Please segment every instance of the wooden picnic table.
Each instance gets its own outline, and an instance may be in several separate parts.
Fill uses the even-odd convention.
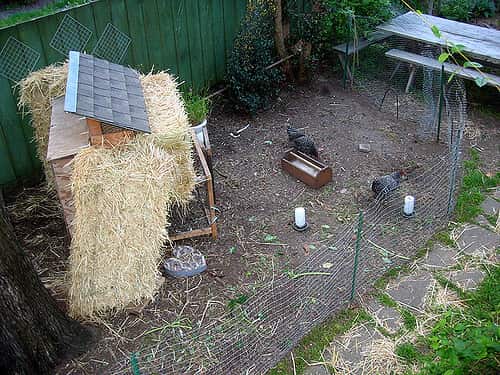
[[[495,29],[491,29],[450,20],[425,14],[419,15],[413,12],[408,12],[376,27],[380,30],[408,39],[440,46],[446,46],[446,40],[455,44],[460,44],[465,47],[463,53],[474,59],[491,62],[496,65],[500,65],[500,31]],[[432,31],[430,25],[435,25],[441,32],[442,38],[437,38]]]

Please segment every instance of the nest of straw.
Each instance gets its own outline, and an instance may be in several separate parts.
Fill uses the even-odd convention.
[[[158,270],[163,245],[168,239],[169,214],[171,206],[186,206],[192,196],[195,180],[189,124],[175,80],[166,72],[141,76],[148,118],[152,133],[138,135],[126,144],[115,148],[90,147],[79,152],[74,159],[72,177],[72,190],[75,208],[68,276],[69,290],[69,312],[74,317],[96,320],[111,310],[152,298],[158,288],[160,276]],[[51,112],[51,99],[64,94],[67,71],[67,67],[63,65],[49,67],[34,73],[21,83],[20,105],[29,107],[41,160],[45,161]]]

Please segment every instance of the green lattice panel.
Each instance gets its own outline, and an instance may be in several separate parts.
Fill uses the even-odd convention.
[[[27,76],[33,69],[40,57],[40,53],[13,37],[9,37],[6,43],[0,53],[0,75],[15,82],[18,82]]]
[[[66,14],[60,24],[50,43],[51,47],[60,53],[66,56],[69,56],[69,51],[77,51],[82,52],[89,40],[93,32],[68,14]]]
[[[122,60],[131,42],[131,38],[117,28],[113,24],[108,23],[103,33],[99,39],[92,53],[95,56],[109,61],[115,63],[121,63]]]

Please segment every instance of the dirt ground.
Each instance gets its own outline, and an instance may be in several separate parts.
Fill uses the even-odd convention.
[[[140,306],[131,307],[115,314],[96,326],[101,333],[94,347],[86,354],[59,367],[59,374],[99,373],[118,360],[129,357],[127,353],[155,342],[155,332],[164,327],[189,327],[193,329],[219,317],[226,312],[230,300],[251,294],[272,277],[298,265],[326,240],[333,238],[342,225],[355,219],[359,208],[365,207],[373,198],[370,188],[373,178],[416,164],[424,167],[447,149],[447,145],[418,141],[415,136],[416,124],[411,121],[396,119],[392,111],[379,111],[371,97],[361,90],[343,90],[340,82],[331,77],[319,76],[306,86],[284,89],[272,108],[252,118],[232,112],[229,105],[223,99],[218,102],[209,119],[209,133],[213,151],[216,205],[220,212],[218,222],[219,239],[201,238],[183,242],[200,250],[207,257],[208,271],[199,276],[182,280],[166,278],[155,300]],[[65,292],[61,280],[68,254],[67,241],[62,219],[52,196],[47,197],[42,188],[27,189],[16,197],[8,197],[8,204],[17,233],[32,256],[41,276],[64,308]],[[322,161],[333,168],[333,181],[319,190],[312,189],[285,173],[280,166],[281,157],[289,147],[286,131],[287,124],[303,129],[316,143]],[[499,118],[477,114],[471,114],[474,131],[466,143],[473,143],[483,151],[486,172],[498,169]],[[292,227],[294,207],[305,206],[310,227],[306,232],[296,232]],[[370,143],[371,153],[363,153],[357,150],[360,143]],[[251,125],[236,138],[229,134],[247,125]]]

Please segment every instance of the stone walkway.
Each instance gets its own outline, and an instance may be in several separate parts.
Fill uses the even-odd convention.
[[[397,359],[394,349],[398,343],[418,334],[426,334],[436,320],[436,309],[445,308],[451,305],[459,307],[462,303],[455,292],[441,286],[436,280],[438,276],[446,279],[462,290],[467,291],[476,289],[485,276],[482,265],[490,263],[498,263],[499,257],[497,253],[500,246],[500,234],[495,232],[495,227],[491,225],[486,216],[498,217],[500,208],[500,200],[498,190],[493,197],[488,197],[482,204],[483,214],[476,219],[478,225],[468,224],[456,229],[451,233],[456,246],[450,247],[436,243],[426,255],[412,264],[410,273],[400,275],[388,284],[378,297],[372,297],[362,304],[371,317],[371,321],[357,325],[343,335],[335,339],[323,352],[324,364],[308,367],[304,373],[308,375],[330,375],[329,368],[335,368],[338,374],[402,373],[408,368]]]

